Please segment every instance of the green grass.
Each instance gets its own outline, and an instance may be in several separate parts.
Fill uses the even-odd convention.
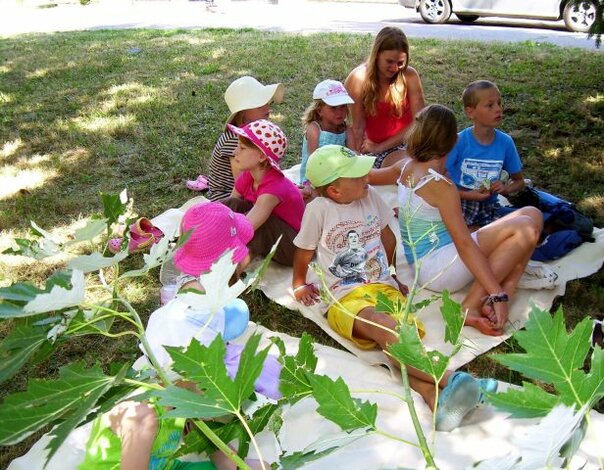
[[[351,68],[366,58],[373,35],[320,34],[307,36],[256,32],[251,30],[161,31],[132,30],[29,35],[2,39],[0,51],[0,251],[9,246],[11,237],[26,235],[30,218],[46,229],[63,233],[78,219],[100,211],[99,192],[118,192],[127,186],[139,215],[153,216],[194,196],[183,182],[207,170],[211,150],[229,114],[222,95],[231,80],[248,73],[265,83],[283,82],[286,88],[286,102],[273,108],[273,118],[285,131],[291,143],[283,166],[297,164],[301,142],[301,117],[316,83],[327,78],[344,79]],[[514,136],[527,173],[537,186],[576,202],[600,227],[604,225],[604,91],[602,85],[603,53],[533,44],[495,44],[413,39],[411,49],[411,63],[420,72],[428,102],[446,104],[455,110],[462,128],[468,124],[461,110],[460,94],[466,84],[481,77],[495,81],[502,91],[506,112],[502,129]],[[52,377],[61,365],[77,357],[87,362],[131,359],[138,351],[132,341],[89,340],[64,347],[55,357],[17,377],[1,394],[23,388],[27,376]],[[334,345],[328,336],[298,314],[279,307],[257,292],[246,295],[254,320],[272,329],[298,336],[308,330],[319,342]],[[563,304],[569,326],[586,316],[603,316],[604,275],[602,270],[591,277],[568,283],[566,294],[555,305]],[[35,264],[0,256],[0,286],[26,278],[40,283],[57,265]],[[133,281],[128,292],[144,318],[158,306],[158,283],[156,270],[144,279]],[[478,374],[493,374],[507,380],[518,380],[483,357],[467,366]],[[27,449],[27,445],[1,451],[0,468]]]

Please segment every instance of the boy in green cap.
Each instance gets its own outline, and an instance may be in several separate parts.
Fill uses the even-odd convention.
[[[310,155],[307,165],[307,178],[320,195],[307,205],[299,232],[294,241],[296,248],[294,258],[292,288],[297,301],[307,306],[320,302],[319,291],[315,285],[307,283],[308,266],[314,258],[323,273],[327,289],[338,302],[328,306],[327,319],[330,327],[362,349],[380,348],[385,351],[390,343],[398,342],[397,322],[391,315],[376,310],[378,292],[384,294],[392,301],[406,302],[407,287],[399,282],[391,269],[395,264],[396,238],[389,226],[394,214],[368,182],[368,173],[372,169],[375,157],[358,155],[343,146],[328,145],[319,148]],[[482,402],[482,389],[493,391],[497,383],[489,379],[477,380],[467,373],[447,371],[438,386],[443,389],[440,393],[436,419],[437,430],[450,431],[459,425],[464,416]],[[407,367],[411,387],[421,395],[430,408],[434,410],[436,389],[433,379],[419,370]],[[410,314],[408,322],[417,326],[420,337],[425,335],[424,325]]]

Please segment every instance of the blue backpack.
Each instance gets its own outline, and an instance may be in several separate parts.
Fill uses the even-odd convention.
[[[543,240],[537,247],[531,259],[539,261],[546,261],[560,258],[584,242],[594,242],[593,231],[594,227],[592,219],[578,210],[574,204],[547,192],[530,187],[527,187],[516,195],[507,197],[514,208],[529,206],[535,206],[543,212],[544,219]]]

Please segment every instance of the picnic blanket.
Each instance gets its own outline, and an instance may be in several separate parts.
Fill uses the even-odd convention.
[[[556,297],[564,295],[568,281],[588,276],[599,271],[604,263],[604,229],[596,228],[594,232],[595,243],[584,243],[561,259],[546,264],[558,274],[558,285],[552,290],[518,290],[510,304],[510,316],[506,334],[497,337],[485,336],[472,327],[463,327],[464,346],[450,364],[454,368],[458,368],[501,343],[525,325],[533,305],[543,309],[550,310]],[[325,305],[319,304],[307,307],[295,301],[291,289],[292,269],[271,263],[258,287],[272,300],[294,311],[299,311],[302,315],[315,323],[345,348],[370,364],[385,364],[390,368],[390,364],[383,352],[376,350],[363,350],[337,334],[330,328],[324,315]],[[444,324],[440,312],[440,302],[436,301],[417,313],[426,327],[426,334],[423,340],[428,347],[446,353],[450,352],[451,347],[444,342]],[[202,195],[189,200],[179,208],[170,209],[152,219],[152,222],[170,237],[178,232],[180,221],[187,208],[206,200]],[[397,256],[397,274],[402,283],[412,285],[413,271],[402,255]],[[396,185],[374,186],[378,192],[388,205],[393,208],[397,206]],[[294,182],[299,182],[300,164],[283,171],[285,175]],[[460,302],[467,293],[467,288],[451,295],[454,299]],[[419,292],[415,300],[419,301],[435,294],[425,290]],[[398,227],[393,222],[392,229],[400,240],[400,235]],[[309,272],[309,282],[318,282],[313,272]]]
[[[490,407],[479,408],[466,418],[460,427],[449,433],[439,432],[431,433],[431,413],[419,395],[412,393],[420,421],[429,441],[433,446],[438,467],[445,470],[467,468],[477,461],[499,457],[513,458],[526,453],[522,446],[528,439],[527,434],[539,419],[512,419],[505,413]],[[317,373],[326,375],[335,380],[341,376],[348,385],[354,398],[377,404],[378,409],[377,426],[380,431],[413,443],[417,442],[408,410],[404,402],[393,395],[401,392],[400,376],[390,374],[385,368],[371,366],[348,352],[317,344],[314,349],[318,358]],[[398,468],[422,468],[426,465],[417,447],[374,433],[366,435],[303,467],[307,469],[344,468],[351,470]],[[263,456],[267,462],[274,462],[282,449],[288,454],[305,449],[316,441],[333,444],[343,437],[339,428],[316,413],[317,404],[314,399],[305,399],[284,411],[284,421],[277,440],[274,434],[264,430],[258,437]],[[604,449],[601,445],[601,437],[604,432],[604,416],[592,411],[588,432],[569,468],[598,469],[604,458]],[[82,459],[90,428],[89,424],[73,431],[46,468],[50,470],[75,470]],[[51,438],[46,434],[23,456],[12,461],[8,470],[24,470],[41,469],[46,455],[44,448]],[[300,340],[284,334],[273,332],[250,322],[246,335],[256,332],[263,333],[262,343],[267,345],[269,336],[278,336],[284,340],[288,354],[295,354]],[[537,433],[546,443],[551,437],[541,430]],[[488,465],[479,468],[511,468],[506,466]],[[500,383],[500,390],[505,389],[509,384]],[[554,426],[554,437],[561,430]],[[200,459],[194,455],[190,460]]]

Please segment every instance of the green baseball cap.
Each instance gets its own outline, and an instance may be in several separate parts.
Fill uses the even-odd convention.
[[[306,177],[314,187],[318,188],[326,185],[341,177],[354,178],[361,177],[367,175],[372,168],[376,157],[356,154],[348,148],[338,145],[325,145],[314,151],[309,157],[306,169]]]

